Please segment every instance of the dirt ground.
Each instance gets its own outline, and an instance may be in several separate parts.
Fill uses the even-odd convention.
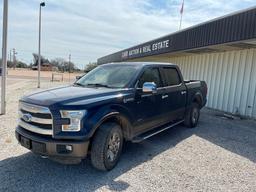
[[[17,142],[14,135],[17,118],[18,99],[22,96],[38,90],[36,88],[36,81],[29,79],[17,80],[8,85],[7,96],[7,114],[0,117],[0,191],[119,191],[164,191],[208,191],[239,192],[243,191],[254,192],[256,188],[256,121],[252,120],[232,120],[222,117],[222,113],[207,109],[203,109],[198,127],[194,129],[188,129],[182,126],[178,126],[137,144],[127,143],[124,148],[123,154],[117,167],[109,172],[99,172],[92,167],[88,158],[79,165],[62,165],[40,157],[35,155],[28,150],[20,146]],[[46,81],[42,81],[42,89],[63,85],[63,83]]]
[[[64,82],[65,81],[69,81],[70,78],[70,81],[74,81],[76,77],[81,75],[84,73],[69,73],[65,72],[65,73],[56,72],[48,71],[41,71],[41,75],[42,79],[47,80],[51,80],[52,78],[53,73],[54,75],[54,80],[61,80],[63,75]],[[18,69],[8,69],[8,77],[13,78],[31,79],[36,79],[38,75],[38,71],[31,70],[27,69],[20,69],[16,68]]]

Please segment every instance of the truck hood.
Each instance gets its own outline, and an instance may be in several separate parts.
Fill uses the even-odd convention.
[[[108,98],[114,98],[121,95],[122,89],[97,88],[80,87],[76,86],[68,86],[64,87],[60,87],[47,90],[31,94],[22,98],[21,101],[22,101],[33,104],[44,106],[48,106],[56,104],[61,105],[84,105],[90,103],[96,102],[100,100],[105,100]]]

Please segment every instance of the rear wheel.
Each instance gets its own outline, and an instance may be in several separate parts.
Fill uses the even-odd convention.
[[[198,103],[192,103],[191,107],[188,111],[185,117],[185,123],[184,121],[185,126],[190,127],[188,128],[193,128],[197,126],[200,116],[200,108]]]
[[[123,141],[123,136],[121,128],[118,124],[114,123],[108,123],[101,125],[97,131],[93,139],[91,149],[91,162],[93,166],[97,169],[105,171],[113,169],[116,165],[118,161],[122,151]]]

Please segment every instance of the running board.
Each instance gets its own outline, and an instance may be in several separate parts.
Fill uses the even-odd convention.
[[[132,140],[133,143],[137,143],[142,142],[142,141],[151,137],[157,134],[173,127],[184,122],[184,120],[177,122],[173,124],[169,125],[165,127],[156,128],[147,132],[143,133],[142,134],[137,136],[133,139]]]

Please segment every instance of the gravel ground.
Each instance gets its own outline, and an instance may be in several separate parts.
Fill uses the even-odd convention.
[[[36,82],[25,80],[8,86],[7,115],[0,117],[0,144],[1,148],[0,153],[0,191],[111,191],[213,191],[256,191],[256,122],[252,120],[231,120],[220,117],[221,113],[207,109],[203,109],[199,125],[196,129],[187,129],[181,126],[178,126],[138,144],[127,143],[124,148],[124,152],[118,165],[115,169],[109,172],[99,172],[92,168],[88,159],[77,165],[61,165],[47,159],[43,159],[33,154],[19,145],[15,139],[14,132],[16,124],[18,99],[19,97],[32,91],[36,86]],[[42,88],[60,85],[57,83],[42,82]]]

